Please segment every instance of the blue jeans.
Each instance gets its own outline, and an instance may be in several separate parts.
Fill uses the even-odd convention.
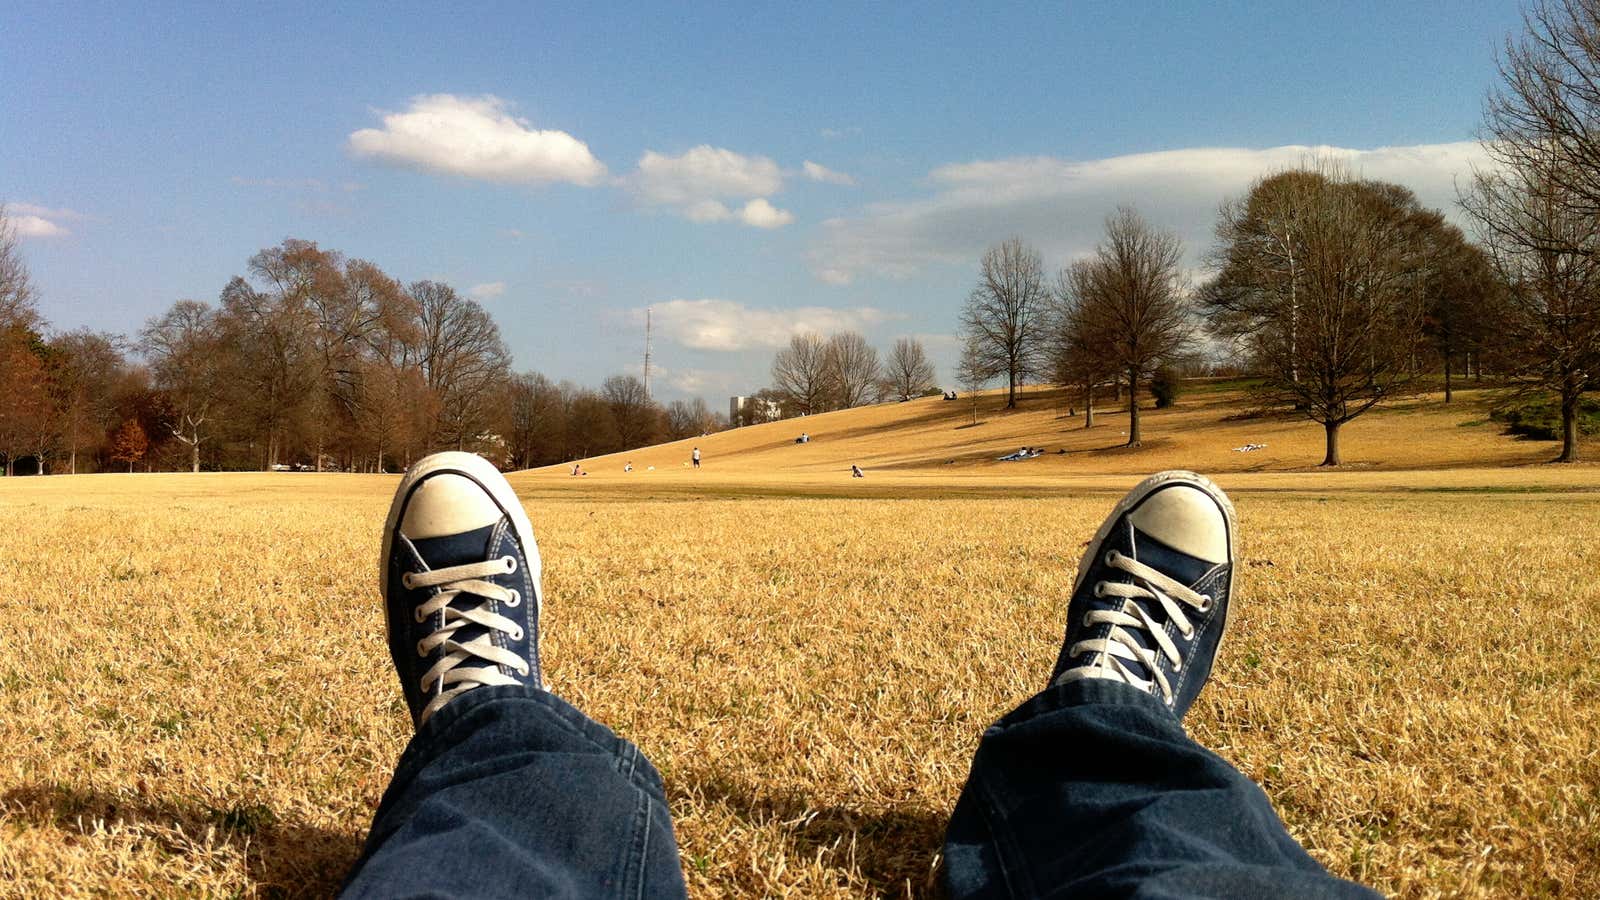
[[[1171,713],[1154,698],[1117,682],[1083,681],[1045,690],[986,730],[949,825],[945,850],[945,881],[952,897],[1362,897],[1379,895],[1328,875],[1287,833],[1261,790],[1220,758],[1191,741]],[[350,897],[512,897],[535,896],[684,897],[684,883],[660,777],[638,749],[551,694],[520,686],[478,688],[451,702],[423,726],[404,753],[343,894]]]

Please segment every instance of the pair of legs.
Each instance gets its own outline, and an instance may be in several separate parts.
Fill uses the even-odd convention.
[[[1287,833],[1259,787],[1186,736],[1180,720],[1207,678],[1226,621],[1233,566],[1233,511],[1218,489],[1190,473],[1164,473],[1146,480],[1120,503],[1085,552],[1069,607],[1066,637],[1048,686],[986,731],[947,830],[944,879],[954,897],[1107,896],[1184,897],[1375,896],[1370,890],[1329,876]],[[368,841],[344,888],[352,897],[684,896],[684,884],[661,778],[640,751],[545,689],[538,675],[539,560],[524,512],[497,472],[475,456],[441,453],[414,466],[400,486],[386,529],[381,580],[388,610],[390,647],[417,730],[377,811]]]

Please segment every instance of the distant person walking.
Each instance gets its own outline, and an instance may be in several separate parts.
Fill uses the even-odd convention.
[[[693,468],[699,469],[701,465],[701,453],[699,447],[694,447],[692,451],[692,460]]]

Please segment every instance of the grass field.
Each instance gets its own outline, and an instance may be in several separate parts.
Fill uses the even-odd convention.
[[[588,479],[549,469],[513,476],[537,529],[547,568],[547,677],[554,690],[645,748],[664,775],[694,896],[873,896],[929,893],[943,828],[983,726],[1041,687],[1060,641],[1061,617],[1081,543],[1137,474],[1177,463],[1215,471],[1237,502],[1245,541],[1226,655],[1189,719],[1191,732],[1264,786],[1296,837],[1333,870],[1401,896],[1600,896],[1600,468],[1536,466],[1551,447],[1502,438],[1473,405],[1424,403],[1356,423],[1346,441],[1351,471],[1314,472],[1320,430],[1298,423],[1227,419],[1226,399],[1202,396],[1149,418],[1149,450],[1108,451],[1118,417],[1085,436],[1054,432],[1048,402],[962,430],[938,399],[808,419],[812,445],[789,445],[796,422],[702,438],[706,469],[684,470],[685,444],[632,454],[638,478],[624,478],[618,460],[591,460]],[[13,895],[321,895],[334,888],[352,859],[410,727],[388,664],[372,569],[393,475],[62,476],[0,482],[0,609],[6,613],[0,671],[0,891]],[[1072,452],[1016,465],[986,460],[1028,442]],[[1272,457],[1230,452],[1248,439],[1268,443]],[[866,480],[839,476],[851,458],[869,466]]]

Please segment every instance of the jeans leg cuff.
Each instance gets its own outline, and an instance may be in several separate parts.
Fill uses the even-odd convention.
[[[1173,717],[1172,710],[1154,696],[1122,682],[1106,679],[1084,679],[1061,684],[1054,684],[1030,698],[996,723],[997,727],[1008,727],[1069,707],[1092,705],[1126,706],[1139,708],[1168,717]]]

